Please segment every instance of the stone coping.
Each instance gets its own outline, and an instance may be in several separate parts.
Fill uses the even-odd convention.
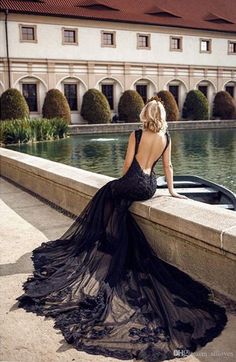
[[[185,235],[199,240],[207,245],[210,245],[236,256],[236,213],[232,211],[219,208],[188,199],[189,200],[178,199],[168,196],[161,190],[157,190],[152,199],[142,202],[134,202],[130,209],[136,215]],[[20,184],[20,180],[17,180],[17,171],[13,176],[7,174],[7,169],[6,164],[31,174],[47,180],[68,189],[83,194],[88,201],[96,192],[96,191],[106,183],[114,178],[80,169],[52,161],[7,149],[0,148],[1,166],[1,174]],[[31,190],[44,196],[44,190],[37,190],[37,184],[33,185]],[[58,205],[70,212],[74,212],[66,205]],[[77,213],[81,212],[80,211],[79,205]]]
[[[140,127],[140,123],[110,123],[106,124],[75,124],[69,125],[69,134],[73,134],[108,133],[116,133],[129,132]],[[234,120],[209,120],[187,121],[182,121],[168,122],[169,130],[177,130],[200,129],[213,129],[232,128],[236,128],[236,119]]]

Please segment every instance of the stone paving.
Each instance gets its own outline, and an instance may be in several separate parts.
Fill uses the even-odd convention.
[[[76,350],[66,343],[61,333],[53,328],[53,319],[40,317],[32,313],[28,313],[17,307],[16,297],[22,294],[22,283],[26,280],[28,275],[32,272],[31,251],[44,241],[58,238],[69,226],[74,221],[35,197],[3,179],[0,179],[0,192],[1,196],[0,205],[0,266],[1,276],[0,303],[1,307],[0,312],[1,335],[0,350],[0,362],[50,362],[59,361],[68,362],[72,361],[79,362],[116,362],[120,360],[101,356],[94,356]],[[228,314],[229,322],[221,335],[199,351],[186,358],[179,358],[171,361],[200,362],[222,362],[232,362],[236,360],[236,315]]]

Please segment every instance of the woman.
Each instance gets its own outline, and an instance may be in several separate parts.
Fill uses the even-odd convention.
[[[171,161],[171,140],[167,130],[166,113],[163,105],[159,100],[158,102],[154,99],[147,104],[143,109],[140,115],[140,117],[144,130],[145,131],[137,133],[138,137],[141,135],[142,140],[141,145],[138,146],[139,150],[138,154],[135,157],[144,172],[150,174],[150,172],[155,175],[154,169],[155,165],[161,156],[162,156],[163,167],[169,191],[172,196],[175,197],[187,199],[187,197],[176,193],[173,188],[173,171]],[[125,174],[131,165],[135,154],[135,132],[133,131],[130,136],[125,160],[123,168],[123,175]],[[154,185],[153,191],[156,192],[156,185]],[[150,165],[143,167],[142,164]],[[154,181],[157,179],[154,176]],[[140,144],[140,137],[138,141]]]
[[[92,354],[98,354],[124,359],[136,359],[152,362],[161,361],[185,356],[201,347],[221,333],[227,321],[225,309],[210,300],[210,290],[180,270],[158,258],[146,240],[145,236],[128,209],[134,200],[146,200],[152,197],[156,190],[156,176],[153,168],[161,156],[170,194],[175,197],[184,198],[173,190],[173,173],[171,163],[171,141],[167,129],[165,109],[160,101],[153,100],[144,107],[140,116],[144,128],[131,133],[124,164],[122,177],[111,181],[98,190],[86,207],[60,239],[43,243],[33,251],[34,273],[24,284],[25,293],[18,298],[19,306],[40,315],[55,317],[55,327],[61,330],[66,340],[76,348]]]

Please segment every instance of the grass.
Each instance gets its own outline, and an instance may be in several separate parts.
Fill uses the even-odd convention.
[[[60,118],[46,119],[42,118],[36,119],[23,118],[25,119],[8,120],[0,121],[0,142],[4,144],[22,143],[33,142],[48,140],[52,140],[66,137],[68,130],[68,125],[66,121]]]

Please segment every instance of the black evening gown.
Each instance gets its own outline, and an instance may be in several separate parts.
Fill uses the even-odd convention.
[[[23,284],[24,294],[18,297],[19,307],[42,316],[49,316],[55,318],[55,328],[60,329],[66,341],[77,349],[94,355],[99,354],[124,360],[135,359],[151,362],[161,361],[185,356],[203,346],[221,333],[227,322],[226,308],[213,302],[210,289],[177,268],[162,260],[156,255],[146,239],[141,229],[128,209],[134,200],[146,200],[152,197],[156,190],[156,176],[153,167],[150,175],[144,173],[135,156],[133,162],[125,175],[109,182],[99,189],[91,200],[65,233],[58,239],[52,241],[44,242],[31,253],[35,271]],[[136,143],[135,155],[136,154],[142,133],[141,129],[135,131]],[[166,132],[167,148],[170,136]]]

